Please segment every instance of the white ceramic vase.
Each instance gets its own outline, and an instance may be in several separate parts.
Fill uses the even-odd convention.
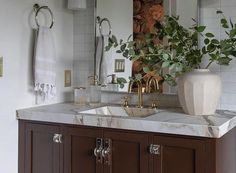
[[[221,80],[219,76],[210,72],[210,70],[206,69],[196,69],[191,72],[187,73],[178,79],[178,94],[180,103],[185,113],[192,115],[210,115],[214,114],[217,108],[221,93]]]

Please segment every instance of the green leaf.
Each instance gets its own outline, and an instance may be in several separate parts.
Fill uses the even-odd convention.
[[[223,24],[222,27],[226,29],[229,28],[228,24]]]
[[[122,90],[123,89],[125,85],[122,83],[120,83],[119,86]]]
[[[121,50],[117,50],[116,53],[122,53],[122,51]]]
[[[228,57],[223,57],[219,58],[217,63],[220,65],[229,65],[229,64],[232,59]]]
[[[114,47],[117,47],[118,43],[117,39],[115,35],[112,35],[112,38],[111,38],[113,42],[116,46]]]
[[[106,46],[105,49],[106,52],[110,50],[112,48],[110,46]]]
[[[170,63],[169,61],[166,61],[162,63],[162,68],[164,68],[169,67]]]
[[[109,36],[108,41],[109,43],[113,45],[113,43],[114,43],[112,38],[110,37]]]
[[[139,74],[135,74],[135,79],[139,81],[142,80],[142,76],[139,72]]]
[[[219,44],[220,42],[216,39],[212,39],[211,42],[213,44]]]
[[[167,54],[163,54],[163,58],[164,60],[168,60],[169,59],[169,55]]]
[[[176,64],[172,64],[169,68],[171,70],[175,69],[176,68]]]
[[[133,36],[132,34],[128,37],[127,41],[130,41]]]
[[[154,49],[152,47],[148,47],[148,49],[150,53],[154,53]]]
[[[165,81],[170,85],[172,86],[176,86],[177,84],[174,77],[172,75],[168,74],[167,73],[164,77]]]
[[[213,44],[209,44],[207,47],[207,50],[210,52],[214,52],[216,48],[217,47]]]
[[[150,71],[149,67],[143,67],[143,71],[146,73],[150,72]]]
[[[195,29],[199,32],[203,32],[206,28],[206,26],[199,26]]]
[[[230,17],[230,22],[231,28],[234,28],[234,25],[231,18]]]
[[[228,23],[226,19],[224,18],[222,18],[221,21],[222,24],[227,24]]]
[[[210,33],[206,33],[205,36],[209,38],[211,38],[215,37],[214,34]]]
[[[232,38],[236,36],[236,29],[232,29],[230,32],[230,35],[228,35]]]
[[[128,50],[125,50],[122,55],[126,58],[128,58],[129,54],[128,55]]]
[[[204,41],[204,42],[206,45],[210,43],[210,41],[207,37]]]
[[[118,83],[127,83],[127,80],[126,79],[122,77],[118,77],[117,80]]]
[[[126,44],[123,44],[120,48],[120,49],[122,52],[125,51],[126,47]]]
[[[202,53],[205,54],[207,53],[205,45],[202,49]]]

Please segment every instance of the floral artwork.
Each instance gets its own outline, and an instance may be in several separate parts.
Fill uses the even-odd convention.
[[[161,21],[164,16],[163,0],[134,0],[133,3],[133,25],[134,37],[136,37],[140,35],[144,35],[146,33],[152,33],[156,32],[156,30],[154,26],[156,22],[157,21]]]
[[[144,45],[145,47],[145,35],[149,33],[154,33],[158,32],[156,28],[153,26],[155,25],[157,21],[161,21],[164,17],[164,13],[163,0],[134,0],[133,3],[133,37],[136,43],[138,43],[136,48],[138,49],[143,47]],[[141,70],[143,70],[143,66],[145,66],[142,61],[138,61],[133,63],[132,72],[133,77],[136,74],[141,73],[145,73]],[[143,79],[143,85],[145,85],[145,81],[150,77],[152,76],[152,72],[149,73],[151,74],[147,74]],[[162,43],[162,41],[155,38],[154,42],[158,44]],[[157,78],[159,79],[157,80],[163,80],[161,79]]]

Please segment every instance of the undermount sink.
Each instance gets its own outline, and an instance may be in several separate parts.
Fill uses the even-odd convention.
[[[156,113],[158,112],[154,109],[143,108],[129,107],[110,106],[103,106],[105,107],[101,107],[88,110],[79,112],[80,113],[95,115],[113,116],[122,117],[147,117]]]

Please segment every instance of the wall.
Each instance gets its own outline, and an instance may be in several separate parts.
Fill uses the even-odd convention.
[[[224,32],[221,28],[219,24],[219,19],[216,15],[216,10],[218,9],[222,10],[227,18],[231,17],[234,23],[235,22],[236,24],[236,1],[234,0],[201,0],[200,3],[200,21],[202,25],[207,25],[209,31],[214,32],[214,33],[218,38],[222,39],[226,36]],[[222,96],[220,101],[219,108],[224,109],[231,109],[236,110],[236,60],[234,59],[231,64],[230,66],[219,66],[214,64],[211,68],[212,71],[218,73],[221,77],[223,84],[223,89]]]
[[[74,86],[77,87],[84,87],[88,86],[88,77],[94,74],[94,64],[95,36],[94,38],[95,33],[95,29],[94,22],[95,24],[94,13],[95,1],[93,0],[87,0],[87,7],[86,9],[82,9],[74,12],[74,66],[73,64],[74,70]]]
[[[35,3],[44,4],[48,4],[54,13],[55,17],[55,24],[53,30],[56,46],[58,63],[57,64],[57,77],[58,91],[57,98],[50,103],[60,102],[72,99],[66,94],[72,89],[70,88],[64,89],[64,69],[72,69],[73,51],[73,15],[70,11],[64,10],[65,0],[0,0],[0,53],[4,58],[4,74],[2,78],[0,78],[0,134],[1,138],[0,143],[0,173],[17,173],[18,151],[17,149],[18,145],[18,127],[16,118],[16,109],[35,106],[35,98],[32,93],[31,78],[32,48],[32,30],[30,24],[28,24],[35,20],[29,16],[32,14],[33,4]]]
[[[176,3],[176,10],[177,16],[180,16],[179,22],[185,27],[190,28],[194,23],[192,19],[196,19],[198,14],[197,7],[198,0],[177,0]]]

